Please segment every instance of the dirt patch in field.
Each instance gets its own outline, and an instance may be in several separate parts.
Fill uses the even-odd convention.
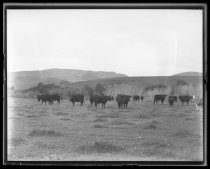
[[[34,137],[41,137],[45,136],[54,137],[62,136],[63,135],[59,132],[52,130],[34,130],[30,132],[29,135],[29,136]]]
[[[91,144],[84,145],[77,148],[76,151],[82,153],[116,153],[122,151],[124,148],[120,146],[115,145],[111,143],[103,141],[97,141],[99,142],[94,142],[96,143],[89,145]]]

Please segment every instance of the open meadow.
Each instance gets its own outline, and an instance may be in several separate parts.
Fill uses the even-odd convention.
[[[71,102],[62,99],[61,104],[43,105],[35,99],[13,98],[8,98],[7,120],[8,124],[7,130],[8,140],[7,152],[9,161],[49,161],[53,160],[60,161],[75,161],[79,160],[94,161],[118,161],[122,160],[148,161],[168,161],[203,161],[203,113],[197,111],[193,105],[182,105],[179,101],[172,107],[171,108],[166,100],[164,104],[155,104],[151,101],[129,102],[128,109],[118,109],[116,101],[108,102],[105,109],[101,109],[101,103],[96,110],[94,106],[91,107],[89,100],[82,106],[78,103],[73,107]]]

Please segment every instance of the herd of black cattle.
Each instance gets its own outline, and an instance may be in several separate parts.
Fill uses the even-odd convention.
[[[125,108],[127,109],[128,104],[131,99],[131,97],[133,97],[133,101],[138,101],[138,103],[141,98],[142,102],[144,100],[144,96],[140,96],[136,95],[132,96],[128,95],[118,94],[115,99],[118,105],[118,108]],[[94,95],[90,97],[90,103],[92,107],[93,103],[94,103],[96,109],[98,104],[102,104],[102,108],[106,108],[105,107],[106,104],[109,100],[110,102],[114,100],[114,97],[112,96],[100,95]],[[54,101],[57,101],[57,104],[60,104],[61,98],[58,94],[53,94],[55,95],[37,95],[37,100],[40,101],[41,101],[41,106],[44,102],[46,106],[47,101],[50,104],[54,104]],[[185,103],[189,105],[190,101],[192,101],[194,96],[184,95],[178,97],[169,95],[171,96],[168,96],[168,102],[170,106],[173,106],[175,102],[177,102],[178,98],[183,104]],[[75,102],[80,102],[81,107],[84,103],[85,98],[84,95],[80,94],[70,95],[70,100],[73,104],[74,107]],[[154,98],[154,104],[157,104],[159,100],[163,104],[165,99],[167,95],[155,95]]]

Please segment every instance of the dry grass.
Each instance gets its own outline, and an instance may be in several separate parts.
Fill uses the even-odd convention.
[[[95,143],[91,145],[89,144],[81,146],[79,148],[78,147],[76,151],[82,153],[117,153],[123,150],[124,148],[120,146],[114,145],[111,143],[103,141],[99,141],[95,142]]]

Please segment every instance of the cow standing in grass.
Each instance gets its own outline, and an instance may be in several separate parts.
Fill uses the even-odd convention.
[[[167,95],[155,95],[154,98],[154,104],[158,103],[158,101],[161,101],[162,105]]]
[[[140,96],[136,95],[133,95],[133,99],[134,101],[138,101],[139,103]]]
[[[143,102],[144,97],[145,96],[141,96],[140,98]]]
[[[179,99],[183,105],[185,102],[188,106],[190,101],[191,100],[194,98],[192,96],[186,95],[182,95],[178,97],[180,98]]]
[[[97,109],[97,105],[101,103],[102,105],[102,109],[105,108],[105,104],[109,101],[111,101],[111,97],[109,96],[103,96],[95,95],[94,98],[94,104]]]
[[[127,109],[128,102],[131,100],[129,99],[133,96],[119,94],[118,96],[117,94],[116,100],[118,104],[118,108],[126,108]]]
[[[75,102],[80,102],[81,104],[80,105],[82,106],[84,102],[84,95],[80,94],[77,94],[70,96],[70,100],[73,104],[74,107]]]
[[[168,101],[170,105],[171,108],[174,104],[175,101],[176,103],[176,98],[178,97],[174,96],[170,96],[168,97]]]
[[[57,104],[60,104],[60,100],[61,100],[60,96],[58,94],[54,94],[53,96],[52,94],[52,103],[53,105],[53,101],[57,101]]]

